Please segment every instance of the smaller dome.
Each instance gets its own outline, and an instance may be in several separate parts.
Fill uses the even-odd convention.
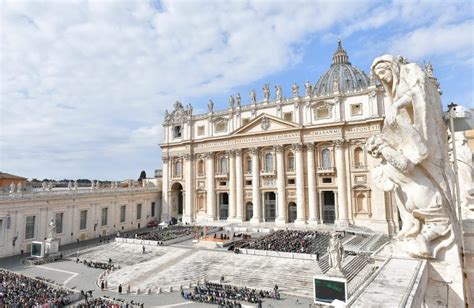
[[[337,49],[333,55],[332,60],[332,64],[329,70],[323,75],[320,78],[314,87],[313,94],[317,96],[334,94],[336,87],[340,94],[341,93],[353,92],[357,90],[364,90],[370,85],[370,81],[366,74],[361,70],[351,65],[347,52],[343,49],[341,40],[339,40]]]

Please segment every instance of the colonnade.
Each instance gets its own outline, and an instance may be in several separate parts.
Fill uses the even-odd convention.
[[[295,170],[296,202],[297,210],[295,224],[322,223],[323,219],[322,203],[321,196],[317,196],[317,184],[315,156],[315,143],[298,143],[291,146],[295,159]],[[225,178],[229,198],[228,221],[242,222],[245,216],[244,173],[243,156],[244,148],[227,151],[229,172]],[[343,140],[335,140],[335,151],[336,183],[337,187],[336,196],[336,223],[340,225],[347,225],[349,221],[348,216],[350,199],[348,195],[349,190],[346,171],[348,155],[347,150],[347,142]],[[286,145],[275,145],[274,149],[276,153],[276,198],[277,204],[275,223],[281,225],[288,222],[288,211],[285,154]],[[262,186],[262,179],[259,153],[260,147],[246,148],[251,158],[251,171],[252,191],[251,200],[253,207],[253,215],[249,221],[256,223],[264,221],[262,214],[263,205],[261,192]],[[204,155],[206,170],[205,188],[206,192],[206,210],[207,220],[217,220],[219,216],[216,194],[216,152],[209,152]],[[188,222],[194,221],[196,216],[194,203],[196,199],[194,195],[195,188],[196,180],[196,168],[193,163],[193,156],[187,153],[184,157],[184,206],[183,221]],[[168,160],[164,161],[163,168],[168,170],[162,174],[169,177],[164,179],[164,189],[170,190],[170,182]],[[306,153],[306,159],[307,177],[305,186],[305,169],[304,157]],[[264,191],[269,191],[267,186]]]

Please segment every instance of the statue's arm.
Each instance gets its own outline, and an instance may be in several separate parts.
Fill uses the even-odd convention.
[[[403,96],[393,103],[394,108],[399,109],[406,107],[412,104],[413,98],[413,94],[411,91],[407,91]]]
[[[412,162],[399,152],[387,145],[386,145],[379,147],[379,150],[381,154],[389,164],[405,174],[406,174],[410,173],[413,168],[413,166]]]

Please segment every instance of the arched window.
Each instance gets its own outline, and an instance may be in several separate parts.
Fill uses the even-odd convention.
[[[247,173],[251,173],[252,171],[252,158],[249,156],[247,156],[246,163],[246,169]]]
[[[288,156],[287,161],[288,159],[287,167],[288,165],[288,171],[294,171],[295,169],[295,158],[293,153],[289,153]]]
[[[177,177],[181,176],[181,162],[182,161],[179,160],[175,161],[174,168],[174,175]]]
[[[361,192],[356,195],[356,207],[358,212],[364,211],[365,209],[365,194]]]
[[[273,171],[273,155],[271,153],[267,153],[265,156],[265,171],[269,172]]]
[[[198,162],[198,176],[199,174],[201,176],[205,174],[204,163],[204,162],[201,158]]]
[[[222,157],[220,160],[220,170],[221,174],[226,174],[227,172],[227,159],[226,157]]]
[[[322,167],[324,168],[328,168],[332,167],[331,156],[330,150],[326,148],[324,149],[323,149],[321,153],[322,155]]]
[[[356,166],[356,167],[364,165],[364,162],[363,151],[361,147],[357,147],[354,151],[354,166]]]

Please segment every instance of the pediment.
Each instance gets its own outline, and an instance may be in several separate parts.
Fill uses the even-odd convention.
[[[236,130],[232,135],[251,134],[285,130],[290,129],[300,128],[301,126],[295,123],[289,122],[271,115],[265,114],[261,114],[253,120],[244,126]]]

